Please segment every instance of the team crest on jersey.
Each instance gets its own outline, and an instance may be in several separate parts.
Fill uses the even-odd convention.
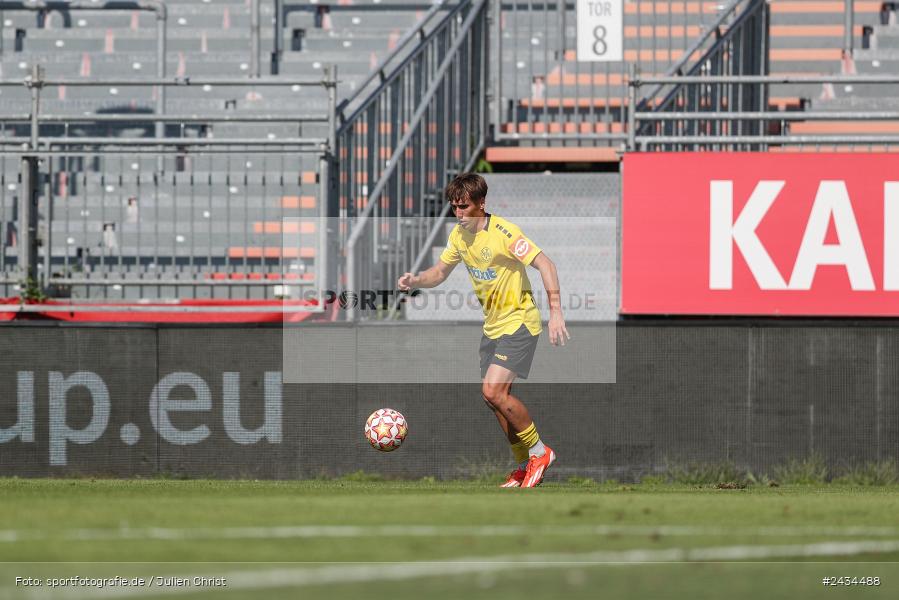
[[[527,256],[531,249],[529,241],[521,235],[516,240],[510,247],[512,254],[518,258],[522,259]]]
[[[480,255],[482,260],[486,262],[490,262],[492,258],[493,257],[492,252],[489,247],[484,247],[481,251]]]

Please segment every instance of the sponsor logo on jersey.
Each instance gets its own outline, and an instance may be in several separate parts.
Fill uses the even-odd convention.
[[[495,270],[491,268],[484,270],[473,267],[466,265],[467,269],[473,278],[484,281],[491,281],[497,279],[497,274]]]
[[[530,243],[523,236],[519,236],[517,240],[509,247],[513,255],[520,259],[523,259],[530,252],[531,248]]]
[[[500,224],[496,222],[495,227],[495,228],[500,230],[501,232],[505,234],[507,238],[512,238],[512,234],[508,230]]]
[[[506,355],[496,354],[494,356],[499,359],[507,362],[508,358]]]

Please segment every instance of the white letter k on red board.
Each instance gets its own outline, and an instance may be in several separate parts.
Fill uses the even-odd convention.
[[[733,245],[738,248],[761,289],[768,290],[787,290],[786,282],[756,234],[756,229],[784,186],[784,181],[759,181],[737,219],[733,220],[733,182],[729,180],[712,180],[710,184],[710,202],[709,287],[714,290],[729,290],[733,288]]]

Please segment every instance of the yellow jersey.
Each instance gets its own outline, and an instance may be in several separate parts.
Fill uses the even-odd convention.
[[[466,267],[476,295],[481,303],[485,318],[484,333],[488,338],[495,339],[503,335],[515,333],[523,323],[532,335],[538,335],[542,330],[541,317],[534,300],[526,269],[542,250],[526,237],[516,225],[498,216],[488,214],[486,228],[474,234],[457,225],[450,234],[447,245],[439,260],[449,265],[455,265],[462,261]]]

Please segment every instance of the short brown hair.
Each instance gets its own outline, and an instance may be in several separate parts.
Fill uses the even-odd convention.
[[[452,203],[461,201],[467,198],[471,203],[479,203],[486,198],[488,187],[483,177],[475,173],[465,173],[457,176],[446,187],[445,194],[447,201]]]

